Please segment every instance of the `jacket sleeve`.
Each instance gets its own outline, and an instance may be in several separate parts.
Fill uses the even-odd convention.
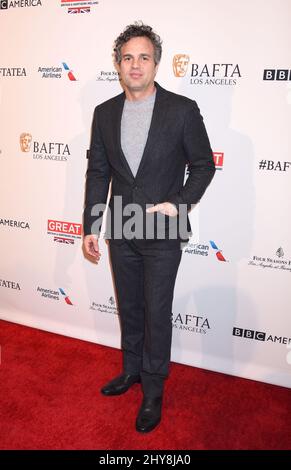
[[[183,135],[183,144],[188,167],[189,175],[184,185],[179,192],[170,196],[167,201],[174,203],[178,209],[179,204],[187,204],[187,209],[191,210],[191,205],[199,202],[207,187],[210,183],[215,173],[215,166],[212,151],[204,123],[198,107],[194,100],[191,106],[187,112],[185,117]]]
[[[94,233],[98,235],[100,234],[102,220],[104,209],[102,211],[102,206],[98,207],[98,204],[105,206],[107,198],[111,176],[111,169],[108,161],[104,144],[102,140],[100,129],[98,123],[98,107],[96,107],[94,112],[90,147],[89,151],[88,164],[86,175],[85,204],[83,216],[83,227],[84,235],[92,234]],[[98,224],[96,222],[98,218]],[[93,228],[92,226],[95,221]]]

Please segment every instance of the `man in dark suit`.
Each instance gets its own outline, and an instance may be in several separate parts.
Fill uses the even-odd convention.
[[[136,429],[140,432],[149,432],[160,423],[164,380],[168,375],[172,335],[171,320],[173,295],[176,277],[181,258],[183,244],[189,239],[190,225],[187,213],[193,204],[198,203],[214,175],[215,169],[210,145],[203,121],[196,103],[188,98],[166,91],[154,81],[162,51],[160,37],[148,26],[136,23],[127,27],[115,41],[115,60],[124,92],[96,107],[94,114],[87,174],[84,217],[84,249],[98,263],[100,256],[98,240],[110,183],[112,184],[107,220],[106,236],[109,240],[109,246],[121,323],[121,342],[123,353],[123,372],[100,390],[106,396],[118,395],[127,391],[134,383],[141,382],[144,397],[136,420]],[[184,185],[184,179],[186,164],[190,173]]]

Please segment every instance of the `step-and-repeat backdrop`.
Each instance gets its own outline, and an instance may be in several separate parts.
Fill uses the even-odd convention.
[[[196,100],[203,115],[212,145],[217,172],[201,203],[192,210],[191,217],[194,234],[184,251],[176,285],[172,319],[173,327],[172,361],[275,384],[291,387],[291,217],[291,178],[290,127],[291,93],[290,23],[291,5],[289,0],[248,0],[243,2],[228,0],[137,1],[133,0],[68,1],[64,0],[0,0],[0,196],[1,200],[0,219],[0,315],[2,319],[110,346],[120,347],[120,328],[106,242],[101,241],[102,259],[98,266],[85,259],[82,249],[82,217],[87,153],[93,111],[96,105],[122,91],[112,61],[112,43],[126,25],[138,20],[151,24],[163,39],[163,55],[157,79],[163,87]]]

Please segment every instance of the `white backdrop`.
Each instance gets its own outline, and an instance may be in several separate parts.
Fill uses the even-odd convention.
[[[289,0],[219,0],[141,1],[131,0],[70,1],[54,0],[0,1],[0,172],[1,176],[0,249],[0,315],[3,319],[115,347],[120,346],[120,332],[106,244],[102,242],[102,259],[98,267],[85,259],[81,247],[81,231],[87,149],[89,145],[92,114],[96,105],[121,92],[111,57],[113,41],[125,26],[136,20],[151,24],[163,39],[163,55],[157,80],[163,87],[196,100],[204,117],[218,168],[214,179],[200,204],[191,214],[195,235],[184,251],[176,285],[173,309],[173,361],[285,386],[291,388],[291,262],[290,215],[291,185],[290,122],[291,96],[290,23],[291,5]],[[176,77],[171,66],[176,54],[189,55],[188,67],[184,76]],[[20,146],[20,137],[24,132],[27,146]]]

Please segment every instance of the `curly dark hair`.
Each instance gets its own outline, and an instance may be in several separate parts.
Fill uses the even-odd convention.
[[[147,37],[152,42],[154,49],[154,59],[156,66],[160,61],[162,53],[162,41],[159,35],[156,34],[153,30],[153,28],[140,22],[134,22],[136,23],[127,26],[124,30],[117,38],[114,43],[114,57],[117,64],[120,64],[122,56],[121,55],[121,49],[123,45],[131,39],[135,37]]]

